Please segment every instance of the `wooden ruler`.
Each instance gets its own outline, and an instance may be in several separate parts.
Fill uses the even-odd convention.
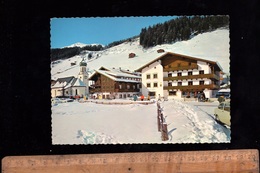
[[[13,156],[5,157],[2,161],[2,173],[77,173],[155,173],[168,173],[172,172],[189,173],[200,173],[204,172],[209,173],[226,173],[230,172],[235,173],[235,172],[244,173],[259,173],[259,157],[258,150],[250,150],[227,150],[203,151],[166,152],[129,153],[111,154],[91,154],[69,155],[51,155],[47,156],[42,155],[38,156]]]

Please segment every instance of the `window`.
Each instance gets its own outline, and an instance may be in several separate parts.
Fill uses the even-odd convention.
[[[145,78],[150,79],[150,74],[145,75],[148,76]]]
[[[130,89],[130,85],[128,83],[127,88],[128,89]]]
[[[119,98],[122,98],[122,94],[119,94]]]
[[[151,86],[151,84],[149,83],[147,83],[147,88],[150,88]]]
[[[204,85],[204,81],[199,81],[199,85]]]
[[[133,85],[133,89],[137,88],[135,87],[137,86]]]
[[[158,87],[158,83],[156,81],[153,85],[154,87]]]
[[[169,95],[172,96],[176,96],[176,91],[169,91]]]
[[[188,74],[188,76],[192,75],[192,71],[189,71]]]
[[[168,77],[172,77],[172,73],[168,73]]]
[[[182,86],[182,82],[178,82],[178,86]]]
[[[172,86],[172,83],[170,82],[169,81],[168,86]]]
[[[188,85],[193,85],[193,81],[188,81]]]
[[[204,70],[200,70],[199,73],[200,74],[204,74]]]
[[[120,89],[122,89],[122,85],[120,83],[119,88]]]
[[[153,78],[156,79],[158,78],[157,74],[153,74]]]
[[[182,76],[182,74],[183,73],[179,72],[178,71],[177,76]]]

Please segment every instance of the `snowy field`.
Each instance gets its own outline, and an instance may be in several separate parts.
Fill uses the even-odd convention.
[[[88,102],[80,103],[76,101],[67,103],[61,103],[52,107],[52,144],[59,144],[125,144],[129,143],[133,144],[142,143],[223,143],[230,142],[230,129],[224,127],[216,122],[213,118],[213,113],[219,102],[206,103],[198,102],[187,102],[175,100],[172,100],[161,102],[161,104],[168,128],[169,141],[161,141],[161,134],[157,128],[157,103],[146,104],[131,104],[131,101],[123,99],[124,103],[130,103],[128,104],[99,104],[92,102]],[[100,102],[122,102],[122,100],[100,100]]]

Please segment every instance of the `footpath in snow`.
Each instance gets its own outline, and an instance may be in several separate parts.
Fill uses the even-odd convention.
[[[147,104],[99,104],[91,102],[80,103],[76,101],[67,103],[61,103],[52,107],[52,140],[53,144],[104,144],[151,143],[217,143],[230,142],[230,133],[227,133],[228,130],[224,127],[218,124],[211,116],[196,105],[181,101],[174,100],[170,100],[161,103],[168,128],[169,141],[161,141],[161,134],[157,128],[157,107],[156,103]],[[119,102],[119,100],[113,100],[113,102]]]
[[[213,115],[208,114],[205,109],[202,109],[194,104],[199,102],[192,102],[192,103],[175,100],[173,101],[167,101],[162,103],[163,111],[166,118],[166,123],[168,124],[168,128],[170,140],[176,143],[211,143],[230,142],[230,137],[227,129],[219,124],[213,119]],[[200,105],[206,105],[210,103],[200,103]]]

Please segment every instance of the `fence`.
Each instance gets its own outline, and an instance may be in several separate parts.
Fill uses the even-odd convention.
[[[159,102],[157,102],[157,117],[158,131],[161,132],[161,137],[162,141],[166,141],[169,140],[168,133],[167,124],[163,115],[162,110],[162,109]]]

